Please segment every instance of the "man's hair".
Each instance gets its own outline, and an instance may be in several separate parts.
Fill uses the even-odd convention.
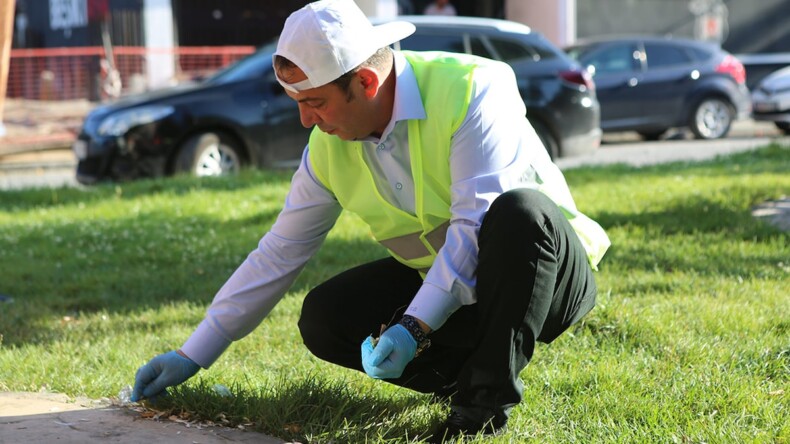
[[[391,47],[387,46],[377,50],[374,54],[361,64],[355,68],[344,74],[330,83],[339,87],[347,96],[347,101],[353,99],[353,95],[350,90],[350,85],[354,76],[361,68],[370,67],[381,70],[388,66],[392,56],[392,52]],[[286,81],[291,74],[291,71],[298,68],[293,62],[282,56],[276,54],[274,62],[274,68],[280,78]]]

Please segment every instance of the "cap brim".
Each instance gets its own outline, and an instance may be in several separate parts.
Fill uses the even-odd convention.
[[[409,36],[415,32],[416,28],[414,24],[406,21],[393,21],[374,26],[375,34],[379,36],[378,47],[388,46]]]

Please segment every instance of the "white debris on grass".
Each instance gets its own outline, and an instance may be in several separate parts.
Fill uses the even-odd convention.
[[[219,384],[214,384],[213,389],[214,392],[223,397],[233,397],[233,395],[231,391],[225,385]]]
[[[131,398],[133,391],[132,387],[130,385],[126,385],[126,386],[122,388],[118,394],[118,399],[121,405],[126,405],[132,403]]]

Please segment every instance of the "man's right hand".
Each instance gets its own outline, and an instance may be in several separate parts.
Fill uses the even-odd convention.
[[[200,368],[195,362],[176,351],[172,351],[167,353],[157,356],[138,369],[135,378],[135,383],[131,399],[131,401],[136,402],[146,398],[153,398],[161,394],[168,387],[180,384],[196,374]]]

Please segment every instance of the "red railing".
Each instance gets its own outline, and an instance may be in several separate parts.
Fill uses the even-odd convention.
[[[11,51],[7,97],[37,100],[62,100],[81,99],[98,100],[101,93],[101,82],[106,74],[100,62],[105,56],[104,48],[100,47],[78,47],[74,48],[16,49]],[[253,52],[255,48],[251,46],[234,46],[230,47],[180,47],[169,49],[164,49],[137,47],[113,47],[115,67],[120,75],[122,87],[121,93],[135,92],[146,89],[148,83],[146,75],[146,62],[149,56],[173,54],[174,63],[174,82],[182,81],[209,74]]]

